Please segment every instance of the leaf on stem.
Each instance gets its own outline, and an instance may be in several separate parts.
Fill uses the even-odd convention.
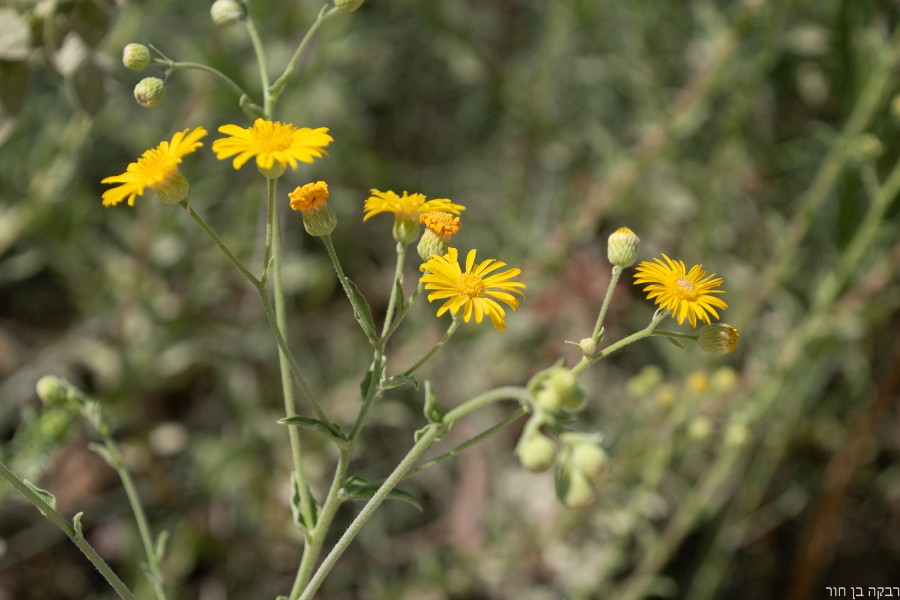
[[[89,443],[88,448],[95,453],[102,457],[107,464],[113,468],[118,470],[119,466],[113,455],[105,445],[94,443]]]
[[[342,443],[347,441],[347,437],[340,430],[336,425],[327,423],[321,420],[313,418],[297,415],[282,418],[278,420],[278,424],[284,424],[292,426],[296,426],[315,431],[328,436]]]
[[[389,390],[407,384],[412,384],[417,391],[419,390],[419,384],[417,379],[411,375],[398,374],[391,377],[382,382],[381,387],[382,390]]]
[[[403,287],[400,280],[395,280],[395,284],[394,297],[396,298],[394,306],[394,313],[392,318],[392,322],[395,322],[402,318],[403,315],[408,307],[406,303]]]
[[[299,480],[297,478],[296,473],[292,473],[291,478],[292,487],[291,506],[293,520],[300,530],[304,537],[308,537],[309,531],[315,527],[315,522],[311,523],[307,523],[302,511],[302,499]],[[317,516],[314,511],[313,518],[315,519]]]
[[[27,479],[22,479],[23,483],[34,493],[40,497],[45,503],[55,510],[57,505],[56,497],[50,492],[39,487]],[[42,514],[47,517],[47,515],[42,508],[38,507]]]
[[[442,423],[445,413],[445,412],[437,403],[436,397],[431,388],[430,381],[426,380],[425,383],[425,400],[423,412],[426,419],[429,423]]]
[[[681,349],[685,349],[685,346],[675,339],[671,337],[667,336],[663,336],[665,339],[677,347]]]
[[[374,320],[371,309],[365,297],[351,279],[345,278],[347,283],[348,289],[353,298],[353,305],[354,315],[368,337],[376,339]]]
[[[157,561],[161,561],[165,554],[169,537],[169,533],[168,530],[162,530],[159,534],[156,540],[154,547],[154,551],[155,557]]]
[[[73,518],[73,527],[75,531],[75,538],[83,538],[83,529],[81,521],[83,516],[83,512],[78,512]]]
[[[378,490],[381,486],[383,482],[371,482],[359,476],[352,476],[345,480],[342,489],[347,498],[356,501],[364,501],[370,499]],[[387,499],[399,500],[408,503],[423,512],[423,507],[417,498],[409,493],[395,488],[388,493]]]

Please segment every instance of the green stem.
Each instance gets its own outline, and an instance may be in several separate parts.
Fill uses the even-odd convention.
[[[350,446],[343,446],[340,450],[338,462],[330,488],[315,526],[310,532],[308,543],[304,550],[303,556],[289,598],[291,600],[297,600],[308,584],[319,556],[327,534],[338,507],[342,500],[342,488],[348,469],[351,451]]]
[[[677,332],[664,331],[660,331],[654,330],[651,335],[656,336],[672,338],[683,339],[690,341],[697,341],[700,335],[694,334],[689,334]]]
[[[646,328],[618,341],[605,348],[601,351],[589,357],[585,356],[581,360],[576,366],[572,368],[572,372],[576,374],[598,361],[610,355],[620,349],[632,343],[650,336],[658,325],[669,313],[658,309],[650,323]]]
[[[319,12],[316,20],[311,26],[302,39],[281,76],[267,90],[267,97],[271,97],[273,104],[280,96],[294,71],[296,64],[310,40],[321,25],[329,18],[339,11],[336,7],[329,10],[326,4]]]
[[[460,444],[451,450],[444,453],[420,465],[408,472],[404,478],[409,478],[433,467],[442,462],[458,455],[463,451],[497,433],[516,421],[529,412],[526,407],[521,407],[498,423],[479,434]]]
[[[152,63],[168,67],[168,71],[185,70],[191,69],[194,70],[199,70],[213,75],[239,96],[246,96],[249,100],[249,95],[235,82],[220,71],[210,66],[198,63],[188,62],[176,62],[165,58],[167,59],[154,59]]]
[[[442,422],[448,427],[464,416],[484,406],[501,400],[512,399],[518,400],[523,403],[531,402],[531,394],[527,388],[511,386],[505,386],[490,390],[475,397],[467,401],[449,412],[443,417]]]
[[[406,475],[415,463],[444,432],[447,428],[441,424],[430,424],[425,427],[421,436],[408,453],[365,505],[323,561],[299,598],[303,600],[311,600],[337,561],[382,503],[387,499],[388,495]],[[291,595],[291,600],[295,600],[295,596]]]
[[[428,361],[452,336],[463,321],[455,316],[450,326],[443,336],[432,349],[415,364],[403,372],[403,376],[409,376]]]
[[[593,331],[592,338],[595,342],[599,341],[602,328],[603,322],[615,288],[620,276],[623,271],[622,267],[617,265],[612,267],[611,279],[601,307],[595,327]]]
[[[267,213],[266,246],[264,258],[264,272],[262,278],[262,286],[266,289],[271,268],[274,272],[272,279],[274,284],[275,322],[279,332],[286,332],[286,320],[282,279],[280,234],[276,206],[276,180],[267,179]],[[300,511],[308,532],[315,525],[312,500],[305,476],[302,459],[302,448],[299,433],[296,427],[288,427],[288,432],[295,477],[300,497]],[[279,348],[279,364],[285,414],[288,418],[297,414],[291,378],[291,365],[286,353]],[[267,289],[261,292],[267,294]]]
[[[382,347],[386,344],[388,337],[388,333],[392,331],[391,327],[394,316],[395,307],[398,300],[398,289],[402,296],[403,268],[405,256],[406,244],[398,241],[396,245],[396,256],[397,254],[395,273],[388,306],[381,335],[381,341]]]
[[[74,528],[69,521],[37,494],[16,474],[0,461],[0,476],[18,491],[65,534],[82,552],[123,600],[136,600],[134,595],[90,544]]]
[[[373,379],[370,383],[367,393],[361,405],[360,410],[349,435],[351,452],[354,446],[363,426],[364,422],[371,407],[381,396],[381,385],[383,381],[382,377],[384,361],[384,357],[383,353],[380,349],[376,348],[373,363]]]
[[[263,109],[267,119],[271,119],[272,115],[273,105],[272,99],[269,90],[269,79],[264,48],[248,6],[248,12],[245,20],[245,24],[252,43],[257,60],[263,92]]]
[[[424,288],[424,284],[420,282],[409,298],[402,307],[395,321],[392,322],[391,326],[388,330],[387,333],[382,336],[382,340],[386,341],[392,336]]]
[[[377,348],[381,346],[380,342],[375,337],[375,333],[365,321],[363,317],[368,311],[366,307],[361,306],[356,296],[351,290],[351,283],[345,274],[337,255],[332,241],[330,235],[326,235],[321,237],[326,247],[334,269],[347,297],[351,303],[355,317],[372,345]]]
[[[180,204],[187,212],[200,226],[207,235],[217,246],[229,260],[248,281],[258,288],[261,286],[261,281],[255,277],[231,251],[224,243],[210,226],[206,222],[186,201],[182,201]]]
[[[140,537],[142,541],[147,559],[151,577],[150,578],[157,597],[161,600],[166,600],[166,595],[163,584],[163,578],[160,570],[153,539],[149,528],[144,510],[133,481],[121,455],[116,445],[111,438],[104,436],[104,444],[106,449],[113,461],[114,467],[117,472],[125,490],[131,509],[136,521]]]

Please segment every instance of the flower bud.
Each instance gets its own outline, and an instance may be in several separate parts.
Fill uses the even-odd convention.
[[[634,264],[637,258],[640,241],[638,237],[627,227],[621,227],[608,237],[608,260],[615,266],[623,268],[628,267]]]
[[[149,65],[151,61],[151,57],[149,48],[143,44],[135,43],[129,43],[124,48],[122,61],[124,66],[130,70],[139,71],[145,70]]]
[[[336,228],[337,218],[331,206],[327,204],[329,193],[327,183],[323,181],[318,181],[297,188],[289,194],[291,200],[290,205],[292,209],[300,211],[303,219],[304,227],[308,234],[318,237],[329,235]]]
[[[56,376],[48,375],[40,378],[36,385],[36,391],[39,398],[48,406],[58,406],[68,404],[69,400],[67,382]]]
[[[721,323],[715,323],[703,327],[700,331],[697,342],[701,350],[709,353],[718,354],[726,354],[732,352],[737,346],[740,338],[739,331],[735,328],[727,324]]]
[[[216,25],[226,27],[231,25],[246,18],[247,12],[244,3],[238,0],[216,0],[212,5],[210,9],[210,14],[213,21]]]
[[[557,476],[556,485],[556,491],[558,499],[568,508],[584,508],[591,505],[594,501],[596,496],[595,490],[593,485],[589,478],[583,473],[574,469],[561,469]]]
[[[420,215],[420,222],[426,226],[417,246],[418,254],[423,261],[428,261],[432,255],[444,256],[449,248],[451,239],[459,230],[461,226],[459,217],[440,211],[432,211]]]
[[[156,106],[161,102],[165,95],[164,80],[154,77],[147,77],[138,82],[134,89],[134,97],[141,106],[147,108]]]
[[[356,11],[363,4],[364,0],[335,0],[335,5],[337,9],[341,12],[347,12],[347,13]]]
[[[571,450],[571,457],[570,464],[571,468],[579,471],[592,480],[596,480],[605,472],[608,461],[606,453],[602,447],[595,443],[586,442],[582,442],[574,445]]]
[[[555,464],[557,455],[557,449],[555,444],[548,438],[544,435],[536,431],[532,433],[526,431],[516,448],[516,453],[522,466],[531,471],[537,473],[544,472],[548,470]]]
[[[592,356],[596,353],[597,349],[597,343],[595,339],[590,337],[581,339],[578,344],[584,356]]]

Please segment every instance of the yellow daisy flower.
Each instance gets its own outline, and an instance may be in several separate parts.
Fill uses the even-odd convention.
[[[419,193],[408,194],[405,190],[402,196],[398,196],[395,192],[391,191],[382,192],[376,189],[370,189],[371,196],[364,203],[364,221],[379,213],[392,212],[397,220],[404,219],[418,223],[421,214],[433,211],[441,211],[455,215],[459,215],[461,211],[465,210],[464,206],[456,204],[448,199],[438,199],[426,200],[426,195]]]
[[[258,118],[250,128],[242,128],[236,125],[230,124],[219,127],[218,132],[231,136],[214,141],[212,148],[218,159],[223,160],[234,156],[233,167],[238,170],[251,158],[255,156],[257,166],[261,172],[273,178],[281,175],[289,164],[295,171],[299,162],[310,163],[328,153],[322,149],[334,140],[328,133],[328,128],[296,128],[293,124],[269,121]]]
[[[694,265],[688,272],[683,261],[673,261],[663,253],[664,262],[656,257],[653,263],[643,260],[637,267],[635,277],[635,285],[648,284],[644,289],[648,299],[653,300],[661,308],[669,311],[681,325],[687,317],[692,327],[696,327],[698,319],[706,324],[710,323],[709,313],[718,319],[716,308],[724,309],[728,306],[722,299],[714,295],[726,292],[715,289],[723,283],[723,278],[715,278],[715,273],[707,277],[702,265]]]
[[[203,127],[198,127],[190,131],[186,129],[175,134],[170,141],[163,141],[156,147],[145,151],[137,161],[129,164],[125,173],[105,178],[100,183],[109,184],[122,184],[103,192],[102,197],[102,206],[113,206],[127,199],[129,206],[133,206],[136,197],[141,196],[148,187],[155,191],[165,203],[178,203],[187,197],[189,186],[178,167],[182,161],[182,157],[193,152],[204,144],[198,141],[208,133]]]
[[[425,284],[425,290],[433,290],[428,296],[429,303],[435,300],[447,299],[436,312],[439,317],[449,310],[455,317],[461,313],[465,322],[469,322],[474,314],[476,323],[481,323],[485,314],[489,317],[497,330],[505,330],[505,312],[498,300],[517,310],[519,301],[513,294],[517,294],[524,297],[522,290],[526,287],[523,283],[510,280],[520,274],[520,269],[516,268],[488,276],[488,274],[507,265],[491,258],[475,265],[476,249],[470,250],[467,256],[464,273],[458,262],[458,250],[451,247],[445,256],[434,255],[419,268],[426,273],[419,280]]]

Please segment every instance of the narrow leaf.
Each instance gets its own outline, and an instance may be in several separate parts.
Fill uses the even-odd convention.
[[[677,347],[681,349],[685,349],[685,346],[675,339],[668,336],[662,336],[668,341]]]
[[[112,455],[107,448],[103,445],[95,443],[89,443],[88,446],[89,449],[100,456],[114,469],[118,469],[117,463]]]
[[[297,415],[280,419],[277,423],[300,427],[318,432],[343,442],[347,441],[346,437],[339,429],[336,425],[332,424],[331,427],[323,421],[318,419]]]
[[[374,339],[376,337],[374,319],[368,303],[365,297],[361,292],[353,281],[346,277],[347,284],[353,299],[353,305],[354,315],[367,336]]]
[[[343,488],[348,498],[355,501],[364,501],[370,499],[378,490],[381,486],[383,482],[370,482],[362,477],[354,476],[345,480]],[[387,499],[399,500],[408,503],[423,512],[423,507],[417,498],[411,494],[402,490],[395,488],[388,493]]]
[[[159,534],[157,538],[154,546],[154,550],[155,556],[157,561],[161,561],[166,553],[168,540],[170,535],[168,530],[162,530]]]
[[[40,497],[45,503],[55,510],[57,505],[56,497],[50,492],[39,487],[27,479],[22,479],[23,483],[34,493]],[[43,509],[39,507],[39,509],[44,516],[47,516]]]
[[[441,423],[445,414],[444,410],[437,404],[436,397],[431,388],[430,381],[426,380],[425,385],[425,391],[424,416],[429,423]]]
[[[419,388],[418,380],[414,376],[399,374],[386,379],[381,385],[381,389],[386,390],[396,388],[408,383],[413,385],[413,386],[418,392]]]
[[[83,538],[83,530],[81,521],[83,516],[83,512],[78,512],[73,519],[73,525],[75,533],[76,538]]]

